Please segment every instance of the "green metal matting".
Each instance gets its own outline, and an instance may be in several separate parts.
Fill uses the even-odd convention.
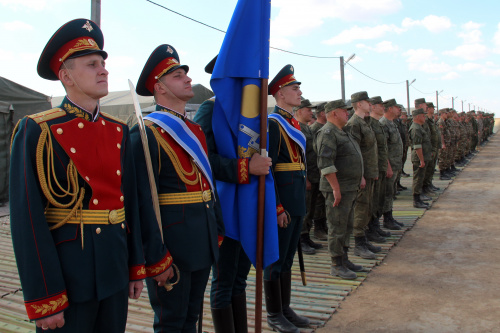
[[[322,248],[314,255],[304,255],[307,278],[307,286],[302,285],[296,257],[293,269],[292,291],[292,306],[298,313],[306,316],[317,324],[309,329],[303,329],[302,332],[314,332],[315,328],[324,326],[329,319],[347,296],[363,283],[369,273],[358,273],[357,280],[346,280],[330,276],[330,257],[327,251],[327,244],[325,240]],[[35,325],[28,321],[23,302],[23,297],[12,248],[8,218],[3,218],[0,229],[0,332],[6,333],[15,332],[35,332]],[[350,253],[349,257],[353,263],[361,264],[370,270],[381,263],[390,250],[415,223],[425,213],[425,209],[413,209],[411,190],[412,177],[402,179],[402,184],[409,188],[400,194],[394,202],[394,217],[406,226],[398,231],[391,231],[391,235],[384,244],[376,244],[382,246],[382,251],[377,254],[376,260],[364,260]],[[153,314],[149,302],[147,293],[144,289],[139,300],[130,300],[127,327],[127,333],[152,332]],[[248,277],[247,297],[249,330],[253,331],[255,324],[254,316],[255,306],[255,270],[252,269]],[[203,332],[213,332],[209,299],[210,281],[205,294],[203,320]],[[440,181],[437,171],[434,177],[434,184],[442,189],[434,195],[434,199],[441,194],[451,181]],[[272,332],[267,328],[265,307],[263,307],[263,321],[262,326],[263,332]],[[406,171],[410,171],[411,163],[406,163]]]

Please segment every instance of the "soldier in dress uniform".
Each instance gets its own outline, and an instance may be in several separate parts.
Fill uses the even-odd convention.
[[[361,91],[351,95],[351,102],[354,109],[354,114],[346,125],[346,131],[351,134],[361,148],[363,158],[364,172],[360,190],[357,196],[354,209],[354,229],[353,231],[355,242],[354,254],[365,259],[376,259],[375,253],[381,251],[381,247],[372,245],[366,238],[367,225],[371,218],[373,201],[373,191],[374,181],[378,179],[379,174],[378,169],[378,164],[377,143],[374,131],[370,127],[371,118],[369,98],[367,92]]]
[[[313,139],[314,139],[312,131],[307,124],[312,117],[312,105],[308,99],[303,99],[299,107],[294,108],[294,117],[299,123],[302,132],[306,139],[306,161],[307,167],[306,190],[306,215],[304,219],[300,240],[303,254],[315,254],[317,249],[324,247],[321,244],[313,242],[310,237],[310,231],[313,225],[313,218],[315,215],[316,203],[316,199],[320,193],[319,188],[319,183],[320,177],[317,165],[317,157],[313,147]],[[324,226],[320,226],[317,221],[314,226],[315,230],[315,234],[324,233]]]
[[[413,192],[413,204],[415,208],[429,208],[428,204],[423,202],[421,198],[422,192],[423,181],[425,174],[425,165],[431,161],[432,157],[431,158],[432,146],[428,134],[423,127],[425,120],[425,112],[421,107],[412,111],[413,121],[409,132],[412,145],[412,155],[411,155],[413,167],[413,184],[412,188]]]
[[[352,263],[348,258],[348,254],[350,239],[353,230],[354,216],[354,206],[357,194],[359,190],[363,176],[363,162],[361,150],[356,141],[344,128],[348,120],[347,104],[341,99],[326,103],[325,110],[328,121],[318,132],[315,144],[318,155],[318,167],[321,173],[320,188],[325,198],[326,210],[328,225],[328,248],[332,263],[330,274],[345,279],[356,279],[358,272],[364,271],[364,267]]]
[[[210,303],[215,333],[248,332],[246,300],[246,280],[251,266],[251,262],[242,247],[241,242],[226,235],[219,249],[219,258],[212,268],[212,279]],[[218,153],[217,144],[214,136],[213,123],[213,114],[215,102],[215,97],[202,103],[193,120],[201,126],[205,134],[211,165],[216,180],[236,184],[249,184],[251,180],[250,174],[258,176],[268,174],[271,164],[271,158],[255,153],[248,157],[242,157],[233,159],[224,157]],[[216,57],[204,68],[207,73],[212,73],[217,57]]]
[[[149,277],[146,281],[151,305],[155,313],[153,326],[155,332],[195,332],[204,293],[212,264],[217,260],[224,230],[207,149],[206,139],[201,126],[187,119],[185,112],[186,102],[194,96],[191,86],[191,79],[187,76],[188,66],[180,64],[178,53],[173,46],[164,44],[157,47],[152,53],[146,63],[139,78],[136,89],[138,94],[144,96],[154,96],[157,103],[156,111],[145,117],[145,124],[148,144],[160,207],[164,245],[168,250],[165,262],[170,281],[179,281],[170,291]],[[134,126],[131,131],[131,139],[137,166],[137,175],[140,197],[151,198],[146,164],[138,126]],[[150,221],[157,221],[150,200],[150,204],[141,206],[142,223],[151,225]],[[157,238],[151,239],[148,232],[144,237],[144,246],[146,253],[154,251],[163,246]]]
[[[37,69],[42,78],[61,81],[67,94],[59,107],[23,118],[17,125],[13,136],[10,175],[10,202],[12,239],[24,296],[26,310],[30,320],[36,320],[37,332],[50,329],[56,332],[125,332],[128,298],[138,298],[143,286],[142,280],[146,275],[139,222],[134,163],[127,126],[123,122],[100,111],[98,100],[108,94],[108,72],[105,68],[106,53],[103,49],[104,40],[100,27],[90,20],[76,19],[65,24],[56,31],[43,50]]]
[[[266,303],[268,325],[274,330],[281,332],[299,332],[298,327],[308,327],[309,319],[296,313],[290,308],[291,292],[291,269],[301,233],[303,217],[306,213],[305,197],[306,189],[306,168],[305,163],[306,141],[300,129],[299,123],[292,115],[293,107],[300,106],[302,93],[299,84],[294,75],[293,65],[285,65],[270,83],[267,92],[274,97],[276,101],[275,109],[269,116],[269,155],[272,159],[272,169],[274,177],[276,190],[276,206],[278,218],[279,259],[264,270],[264,287]]]

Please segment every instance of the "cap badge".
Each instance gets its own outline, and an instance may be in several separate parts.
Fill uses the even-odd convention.
[[[294,72],[292,71],[294,71],[293,66],[290,66],[290,71]]]
[[[173,51],[171,47],[169,45],[166,51],[171,54],[173,54]]]
[[[89,21],[87,20],[85,24],[81,27],[87,30],[89,32],[90,32],[94,29],[93,28]]]

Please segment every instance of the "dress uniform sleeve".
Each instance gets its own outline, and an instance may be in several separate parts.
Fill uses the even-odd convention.
[[[171,266],[173,262],[172,258],[165,244],[163,244],[157,220],[154,211],[152,198],[142,143],[139,128],[137,125],[132,128],[130,137],[136,166],[137,194],[138,194],[139,210],[141,225],[142,242],[143,246],[146,265],[146,274],[150,277],[159,275]],[[159,159],[160,153],[156,139],[150,129],[146,126],[146,131],[147,135],[153,170],[155,177],[155,182],[158,187],[159,181],[158,177]]]
[[[26,310],[30,320],[35,320],[53,315],[66,309],[69,305],[64,278],[55,244],[45,218],[44,209],[47,203],[41,189],[37,174],[36,157],[36,150],[41,131],[40,127],[32,120],[25,118],[19,124],[19,130],[14,136],[11,154],[10,175],[10,219],[12,240],[24,297]]]
[[[213,115],[214,101],[208,100],[203,103],[198,110],[193,120],[201,126],[205,135],[207,144],[210,163],[212,167],[215,179],[229,183],[244,184],[248,184],[250,180],[249,173],[249,159],[245,158],[226,158],[218,154],[212,126],[212,117]]]
[[[122,188],[124,195],[124,204],[128,231],[128,235],[129,273],[129,280],[134,281],[143,279],[146,277],[144,257],[141,235],[141,228],[139,212],[139,207],[136,182],[136,173],[134,159],[128,127],[123,125],[123,130],[125,139],[124,152],[122,164]]]
[[[276,166],[279,154],[280,145],[281,141],[281,134],[279,128],[279,126],[277,122],[273,120],[268,120],[269,132],[269,156],[272,160],[272,169],[273,173]],[[275,190],[276,202],[277,216],[284,212],[284,208],[281,204],[278,191],[275,180]]]

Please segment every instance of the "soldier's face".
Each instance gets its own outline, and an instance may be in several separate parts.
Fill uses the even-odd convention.
[[[435,109],[432,107],[428,107],[427,110],[427,114],[430,116],[434,115],[434,113]]]
[[[105,68],[105,63],[103,57],[99,54],[96,53],[72,59],[74,64],[69,68],[62,69],[68,72],[68,81],[63,82],[68,89],[77,94],[83,94],[94,99],[100,99],[108,94],[108,72]]]
[[[301,98],[302,92],[301,92],[299,84],[295,84],[283,87],[282,87],[278,93],[280,93],[284,99],[284,102],[288,105],[295,106],[299,106],[301,102]]]
[[[384,112],[384,108],[383,104],[372,104],[371,107],[371,112],[376,115],[379,116],[383,116]]]
[[[194,96],[194,92],[192,91],[191,80],[184,69],[179,68],[159,79],[167,88],[167,97],[171,98],[175,98],[183,101],[187,101]]]
[[[307,123],[311,121],[313,118],[313,116],[312,109],[307,107],[305,108],[300,109],[301,114],[301,118]]]
[[[338,110],[334,110],[336,116],[339,120],[341,127],[345,126],[345,125],[348,121],[349,117],[348,114],[347,109],[336,109]]]

